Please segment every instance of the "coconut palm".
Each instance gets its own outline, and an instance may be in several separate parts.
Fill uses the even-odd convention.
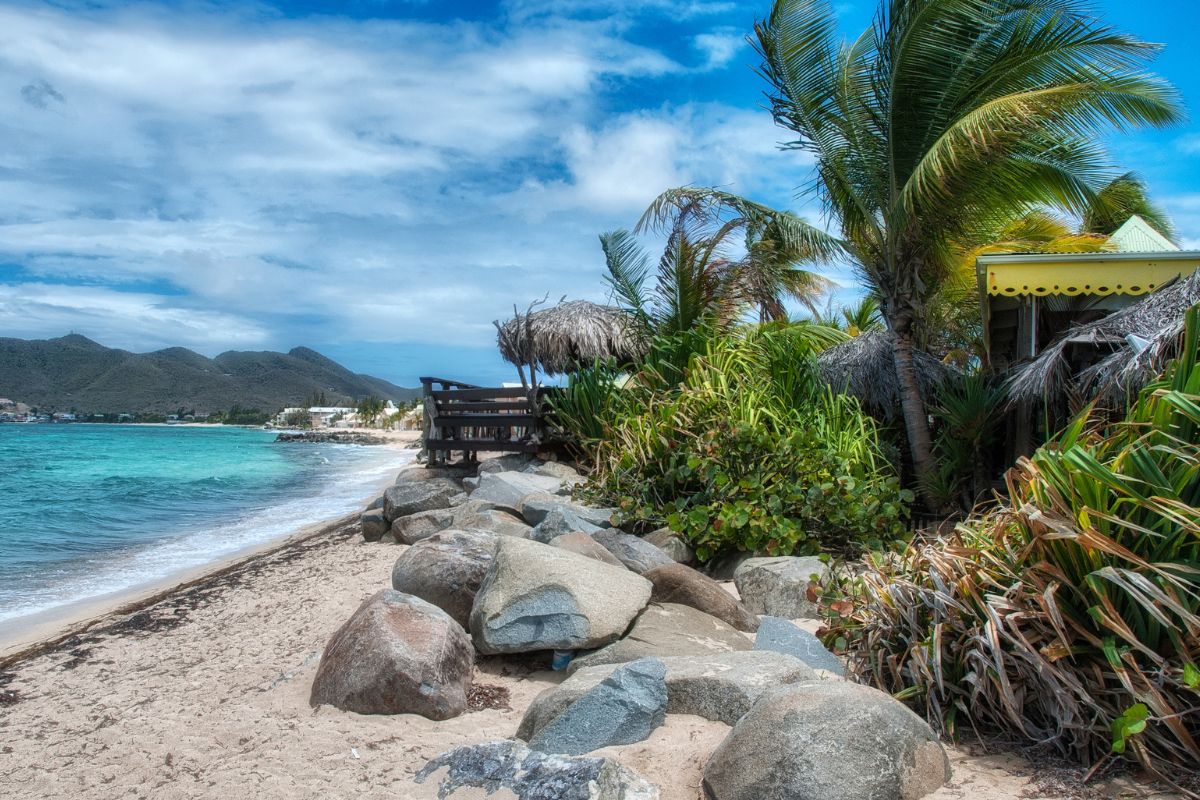
[[[806,152],[816,161],[811,189],[840,231],[840,248],[848,254],[874,296],[893,335],[893,361],[901,389],[901,405],[914,468],[919,480],[934,471],[929,420],[914,364],[925,310],[951,276],[964,244],[987,241],[986,231],[1036,206],[1052,206],[1083,214],[1108,166],[1098,140],[1108,128],[1172,124],[1182,117],[1175,89],[1142,69],[1158,48],[1103,25],[1081,4],[1064,0],[890,0],[882,2],[874,24],[850,43],[837,40],[835,12],[828,0],[777,0],[768,18],[755,25],[755,41],[775,123],[797,136],[783,146]]]
[[[1172,239],[1174,235],[1173,224],[1164,210],[1150,199],[1147,186],[1134,172],[1127,172],[1111,181],[1102,188],[1084,211],[1082,218],[1081,232],[1088,232],[1107,236],[1111,234],[1133,215],[1138,215],[1165,237]]]

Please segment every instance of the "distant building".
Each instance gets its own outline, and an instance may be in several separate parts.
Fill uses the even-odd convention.
[[[341,418],[354,413],[356,409],[345,407],[310,407],[308,410],[311,427],[316,428],[329,427],[333,418],[337,417]]]

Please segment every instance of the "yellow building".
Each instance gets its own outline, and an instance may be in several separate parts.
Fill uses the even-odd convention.
[[[1190,274],[1200,268],[1200,251],[1182,251],[1138,216],[1131,217],[1108,240],[1109,251],[1094,253],[1033,253],[982,255],[976,261],[978,283],[981,299],[987,365],[999,373],[1032,358],[1075,324],[1089,322],[1124,307],[1174,279]],[[1076,356],[1089,361],[1107,353],[1102,343],[1087,342]]]

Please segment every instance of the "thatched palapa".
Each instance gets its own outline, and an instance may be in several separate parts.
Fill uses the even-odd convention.
[[[1030,402],[1073,391],[1084,397],[1120,402],[1128,392],[1135,391],[1157,374],[1167,360],[1174,357],[1183,331],[1185,311],[1200,301],[1200,270],[1159,289],[1129,306],[1099,320],[1073,327],[1032,361],[1016,371],[1008,387],[1013,402]],[[1108,344],[1116,348],[1115,352],[1074,375],[1066,352],[1071,344]]]
[[[826,349],[817,356],[819,375],[833,390],[856,397],[868,413],[886,419],[892,419],[900,409],[900,388],[895,366],[892,334],[887,331],[866,332]],[[914,353],[914,361],[922,394],[928,398],[941,383],[957,374],[957,369],[940,361],[931,355],[919,351]]]
[[[564,374],[583,366],[591,365],[597,360],[613,360],[620,364],[631,363],[646,354],[646,343],[632,318],[625,310],[584,301],[567,301],[550,308],[529,313],[527,320],[523,317],[509,320],[498,331],[498,343],[502,356],[512,364],[524,364],[534,360],[546,374]]]

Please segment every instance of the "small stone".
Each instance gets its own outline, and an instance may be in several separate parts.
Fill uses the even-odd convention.
[[[582,755],[607,746],[632,744],[644,740],[665,721],[667,704],[666,670],[662,662],[654,657],[631,662],[616,669],[572,703],[537,733],[529,742],[530,749],[543,752]]]

